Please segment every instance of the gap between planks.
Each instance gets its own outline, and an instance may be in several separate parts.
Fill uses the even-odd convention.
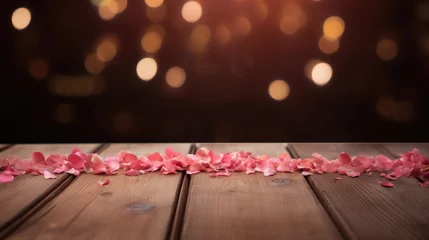
[[[0,239],[4,239],[18,228],[27,220],[48,203],[57,196],[71,184],[75,180],[76,176],[69,174],[65,174],[56,182],[26,206],[24,208],[8,221],[3,224],[0,228]],[[101,144],[90,152],[92,153],[97,153],[105,149],[110,144]],[[5,149],[12,147],[14,145],[8,145]]]
[[[170,222],[170,226],[168,227],[169,231],[167,235],[166,239],[173,240],[180,239],[181,231],[182,231],[184,215],[188,198],[189,185],[191,176],[184,171],[181,178],[180,185],[177,190],[176,197],[174,205],[176,208],[172,214],[172,218]],[[196,154],[198,144],[192,144],[189,151],[189,154]]]
[[[305,179],[307,184],[311,190],[311,191],[313,195],[321,205],[325,212],[326,212],[330,219],[333,223],[343,239],[348,239],[346,236],[346,231],[343,231],[343,229],[339,223],[341,223],[341,220],[336,218],[335,216],[339,216],[339,214],[332,214],[332,212],[336,210],[332,208],[329,208],[329,205],[325,204],[324,200],[315,187],[312,183],[313,182],[309,181],[308,176],[304,176]],[[296,150],[292,145],[288,144],[285,147],[288,152],[292,158],[298,158],[300,157]]]

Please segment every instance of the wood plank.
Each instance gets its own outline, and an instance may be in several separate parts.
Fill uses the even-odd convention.
[[[342,231],[345,237],[351,239],[429,239],[429,210],[427,206],[429,199],[429,190],[418,185],[418,180],[411,178],[402,178],[395,181],[395,188],[385,188],[379,185],[379,181],[383,179],[376,174],[372,176],[363,175],[357,178],[342,177],[340,181],[333,180],[339,174],[322,174],[307,177],[311,186],[326,209]],[[331,158],[338,156],[339,152],[344,151],[352,155],[375,155],[384,153],[374,144],[324,144],[326,148],[321,144],[316,145],[310,144],[292,144],[290,145],[300,157],[308,157],[314,152],[322,152],[326,157]]]
[[[341,239],[339,233],[311,191],[303,176],[298,173],[284,173],[269,177],[265,177],[261,174],[247,175],[243,173],[234,173],[229,177],[210,178],[207,174],[200,173],[196,175],[192,175],[181,238],[189,240],[200,239],[326,239]],[[206,147],[217,152],[227,152],[241,150],[258,154],[265,154],[273,156],[285,151],[285,144],[264,144],[232,144],[226,143],[224,144],[201,144],[201,147]]]
[[[181,178],[181,174],[169,175],[162,175],[158,172],[135,176],[127,176],[120,174],[113,176],[82,174],[66,189],[62,193],[26,222],[14,233],[9,238],[14,239],[139,239],[166,239],[175,208],[174,204],[178,193],[178,188]],[[190,144],[113,144],[101,153],[102,156],[111,156],[122,150],[130,151],[138,155],[146,154],[156,151],[163,152],[168,145],[185,154],[190,150]],[[99,186],[98,180],[110,178],[111,182],[108,186]]]
[[[24,210],[37,202],[39,197],[44,195],[53,190],[52,187],[61,183],[67,175],[61,175],[56,179],[45,180],[43,176],[24,175],[15,178],[13,182],[0,184],[0,209],[2,209],[2,214],[0,214],[0,230],[2,230],[9,224],[12,219],[20,214]],[[23,158],[29,158],[34,151],[40,151],[47,155],[53,153],[66,154],[70,153],[73,147],[78,147],[85,152],[90,152],[96,149],[99,144],[45,144],[41,145],[35,144],[29,144],[27,145],[16,145],[1,152],[0,153],[0,158],[5,158],[9,156],[15,156]]]
[[[420,153],[424,155],[428,157],[429,157],[429,143],[382,143],[384,144],[380,144],[385,148],[391,153],[396,156],[399,156],[399,154],[402,154],[412,150],[415,148],[419,149]]]

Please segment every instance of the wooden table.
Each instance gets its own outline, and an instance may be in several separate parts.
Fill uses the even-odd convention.
[[[378,182],[381,178],[376,174],[372,176],[363,175],[357,178],[343,177],[341,181],[335,181],[336,174],[324,174],[304,177],[299,173],[280,173],[266,178],[261,174],[249,175],[234,172],[231,177],[210,178],[208,174],[202,173],[190,176],[183,173],[172,175],[162,175],[156,172],[132,177],[121,174],[109,176],[111,183],[107,186],[99,186],[98,181],[107,177],[102,175],[82,174],[77,177],[65,173],[54,180],[47,180],[40,176],[20,176],[10,183],[0,184],[0,239],[188,239],[192,240],[209,239],[365,239],[429,239],[429,189],[419,186],[417,178],[403,178],[396,180],[394,188],[382,188]],[[422,153],[429,156],[429,144],[351,144],[331,143],[327,144],[293,143],[288,144],[274,143],[221,143],[199,145],[220,152],[225,152],[241,150],[274,156],[287,150],[294,158],[310,156],[315,151],[333,160],[340,152],[345,151],[352,155],[374,155],[383,154],[392,158],[415,147],[419,148]],[[163,150],[168,146],[185,154],[195,152],[196,144],[78,144],[83,151],[96,152],[103,156],[110,156],[121,150],[126,150],[140,155]],[[1,146],[0,158],[12,155],[27,157],[34,151],[41,151],[45,153],[68,153],[76,144],[27,145]]]

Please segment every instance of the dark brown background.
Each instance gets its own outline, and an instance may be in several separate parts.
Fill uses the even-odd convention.
[[[213,44],[201,55],[197,56],[186,48],[186,37],[192,26],[179,16],[184,1],[165,1],[167,13],[162,24],[166,31],[165,43],[157,54],[158,74],[149,82],[140,81],[135,70],[137,62],[145,56],[139,45],[144,29],[151,24],[145,15],[145,2],[128,0],[128,8],[109,22],[100,19],[94,6],[88,1],[66,0],[62,1],[46,0],[42,1],[16,1],[2,4],[2,37],[4,41],[2,55],[6,58],[1,85],[2,105],[1,142],[63,142],[158,141],[428,141],[429,127],[428,66],[429,56],[422,44],[429,34],[428,1],[390,0],[369,1],[359,0],[340,1],[336,0],[298,1],[308,16],[307,24],[294,36],[285,36],[278,28],[279,17],[275,13],[285,1],[265,1],[270,13],[263,23],[253,23],[250,36],[232,41],[226,47],[220,48]],[[50,77],[57,75],[78,76],[87,74],[83,62],[99,36],[106,33],[115,33],[119,40],[118,53],[101,74],[105,78],[104,89],[100,94],[81,97],[64,97],[51,93],[48,86]],[[230,22],[237,14],[251,11],[251,0],[238,4],[231,0],[202,1],[204,13],[200,21],[210,26]],[[321,53],[317,45],[323,21],[331,15],[341,16],[346,24],[339,51],[331,55]],[[320,88],[304,76],[304,65],[314,57],[330,63],[335,73],[329,84]],[[394,38],[399,50],[397,57],[391,61],[380,61],[375,52],[375,47],[380,38]],[[400,103],[406,103],[407,109],[396,106],[396,112],[406,112],[407,117],[383,116],[375,107],[380,96],[388,96]],[[23,31],[15,30],[10,21],[12,11],[24,5],[32,11],[32,23]],[[177,89],[170,88],[164,81],[165,72],[174,64],[186,69],[187,79],[184,85]],[[28,62],[35,57],[44,57],[50,64],[49,76],[44,80],[35,80],[28,72]],[[269,83],[277,78],[288,82],[292,93],[282,102],[271,99],[267,91]],[[70,115],[59,117],[61,106],[68,106]]]

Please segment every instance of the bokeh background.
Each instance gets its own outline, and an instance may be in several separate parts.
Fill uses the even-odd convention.
[[[2,82],[3,108],[1,142],[80,142],[249,141],[426,141],[429,133],[429,87],[429,0],[379,0],[375,1],[355,0],[164,0],[37,0],[31,1],[10,1],[2,3],[2,28],[4,67]]]

